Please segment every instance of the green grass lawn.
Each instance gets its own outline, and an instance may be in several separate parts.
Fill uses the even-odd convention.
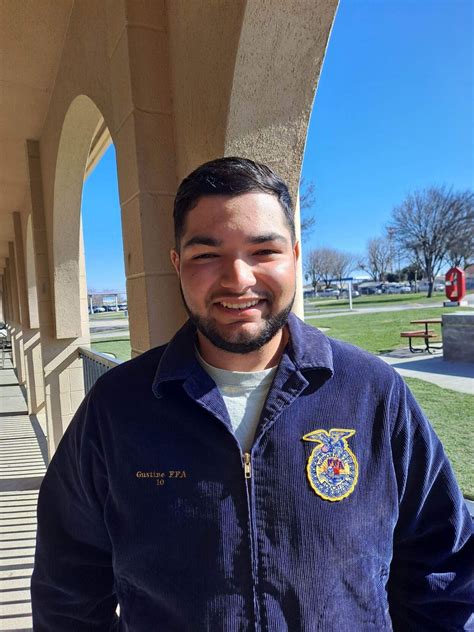
[[[89,314],[89,321],[97,321],[111,319],[124,319],[127,317],[123,311],[117,312],[101,312],[93,314]]]
[[[410,321],[427,318],[440,318],[443,313],[453,313],[453,308],[434,307],[409,310],[403,310],[391,312],[383,312],[363,314],[358,313],[327,318],[323,316],[306,317],[306,322],[316,327],[328,328],[325,332],[328,336],[347,341],[373,353],[385,353],[398,348],[408,347],[408,340],[400,338],[400,332],[416,329],[423,329],[423,325],[411,325]],[[432,325],[432,329],[440,336],[440,325]],[[413,344],[418,344],[415,340]]]
[[[443,444],[452,465],[458,481],[465,497],[474,500],[474,396],[442,388],[430,383],[414,378],[404,378],[435,429]]]
[[[396,306],[423,304],[433,304],[433,306],[441,306],[443,301],[447,300],[444,292],[437,292],[431,297],[427,299],[426,293],[408,294],[389,294],[361,296],[353,298],[353,307],[356,308]],[[305,300],[305,307],[313,308],[324,311],[326,309],[348,309],[349,305],[348,298],[333,299],[316,298]]]
[[[409,305],[415,303],[427,303],[442,304],[443,300],[447,300],[444,294],[440,292],[434,293],[432,297],[428,298],[426,292],[422,293],[410,294],[392,294],[370,295],[362,295],[358,297],[353,297],[353,307],[367,307],[395,305]],[[308,299],[305,301],[308,305],[318,307],[324,307],[326,306],[334,308],[341,307],[346,307],[350,304],[348,298],[344,297],[339,299],[325,298],[320,298]]]
[[[97,340],[92,341],[91,348],[96,351],[103,353],[109,353],[114,354],[118,361],[125,361],[130,359],[131,355],[130,339],[123,336],[122,338]]]

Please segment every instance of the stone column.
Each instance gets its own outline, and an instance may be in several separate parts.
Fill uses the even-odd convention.
[[[27,141],[27,160],[32,207],[33,237],[38,300],[38,310],[44,378],[47,421],[48,449],[51,458],[65,430],[84,395],[82,371],[82,362],[78,357],[77,347],[86,341],[79,338],[57,340],[55,334],[53,300],[51,289],[51,273],[49,267],[48,246],[43,197],[40,153],[38,141]]]
[[[20,315],[20,311],[18,291],[16,273],[15,256],[14,247],[13,241],[8,243],[9,253],[9,271],[10,279],[9,277],[10,284],[12,303],[12,319],[15,324],[20,323],[21,318]]]
[[[11,295],[10,285],[9,278],[9,271],[8,258],[6,261],[5,275],[6,293],[6,300],[7,312],[6,314],[8,322],[10,322],[12,318]]]
[[[13,343],[14,317],[12,303],[11,278],[10,261],[8,257],[6,260],[4,280],[5,284],[6,312],[6,328],[9,333],[11,344],[11,355],[12,365],[16,367],[15,352],[15,347]]]
[[[25,375],[23,343],[19,297],[16,268],[16,263],[14,243],[9,241],[9,264],[10,284],[12,301],[13,313],[11,334],[12,354],[17,375],[18,381],[23,386],[25,382],[24,374]]]
[[[9,280],[9,263],[8,258],[6,258],[3,278],[4,298],[4,311],[5,321],[7,326],[11,319],[11,316]]]
[[[13,293],[15,298],[13,303],[16,307],[16,315],[15,332],[13,337],[12,346],[15,345],[15,353],[17,376],[20,385],[26,386],[26,372],[24,352],[24,341],[22,321],[23,317],[21,306],[20,288],[18,282],[17,256],[16,249],[16,244],[13,242],[9,242],[9,257],[11,264],[11,269]]]
[[[5,285],[4,281],[5,269],[3,269],[0,278],[1,297],[0,302],[0,322],[4,323],[5,321]]]
[[[115,129],[112,135],[116,146],[119,181],[132,355],[135,355],[168,340],[185,317],[175,273],[169,260],[169,251],[173,244],[172,205],[177,183],[176,179],[173,111],[170,81],[165,2],[138,3],[132,0],[111,0],[106,4],[109,28],[108,49],[111,67],[111,82]]]
[[[45,404],[43,370],[41,350],[40,333],[38,328],[32,327],[29,305],[25,253],[21,214],[16,211],[13,215],[15,238],[15,244],[17,283],[19,291],[20,309],[22,320],[23,347],[28,409],[29,413],[37,416],[44,427],[45,423]]]
[[[24,247],[21,223],[21,216],[19,212],[13,213],[14,235],[15,233],[14,255],[16,274],[16,283],[18,291],[20,318],[22,325],[27,328],[30,328],[27,290],[26,283]],[[10,258],[12,256],[10,252]]]

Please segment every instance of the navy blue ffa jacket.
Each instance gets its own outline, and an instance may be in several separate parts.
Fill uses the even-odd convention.
[[[40,491],[36,558],[32,584],[33,619],[35,632],[84,632],[116,630],[137,632],[366,631],[391,630],[425,632],[473,629],[473,527],[442,446],[402,380],[388,365],[359,349],[328,337],[290,316],[290,338],[262,412],[251,454],[242,454],[217,386],[194,358],[195,330],[188,322],[168,345],[152,350],[110,371],[95,384],[66,432],[48,470]],[[120,620],[114,613],[120,603]]]

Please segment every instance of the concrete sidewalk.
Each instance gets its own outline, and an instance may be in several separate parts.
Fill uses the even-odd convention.
[[[434,384],[438,386],[468,394],[474,395],[474,364],[470,363],[453,362],[444,360],[441,351],[431,354],[425,352],[414,354],[407,349],[400,349],[387,354],[378,356],[405,377],[414,377]]]
[[[425,352],[414,354],[407,349],[393,351],[389,354],[377,356],[390,365],[404,377],[414,377],[434,384],[440,387],[468,394],[474,395],[474,364],[470,363],[452,362],[444,360],[441,351],[431,354]],[[474,501],[466,500],[467,505],[470,515],[474,517]]]
[[[39,487],[45,472],[45,439],[37,420],[29,418],[24,397],[9,359],[5,359],[5,365],[0,370],[0,630],[23,632],[32,630],[30,595],[30,579],[33,568],[36,532],[36,508]]]

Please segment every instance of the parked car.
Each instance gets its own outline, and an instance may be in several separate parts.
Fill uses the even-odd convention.
[[[334,297],[339,297],[340,293],[341,292],[337,289],[333,289],[329,288],[322,291],[318,294],[321,297],[327,297],[325,298]]]
[[[402,286],[399,288],[399,292],[403,294],[404,293],[410,293],[412,292],[412,288],[409,286]]]
[[[93,308],[93,312],[96,313],[102,313],[106,311],[107,310],[103,307],[99,306],[94,306]]]
[[[361,294],[366,295],[374,295],[372,294],[380,295],[385,289],[381,286],[361,286],[360,289]]]
[[[360,292],[356,290],[352,290],[352,297],[358,297],[360,296]],[[348,289],[343,289],[342,292],[342,296],[349,296],[349,292]]]

